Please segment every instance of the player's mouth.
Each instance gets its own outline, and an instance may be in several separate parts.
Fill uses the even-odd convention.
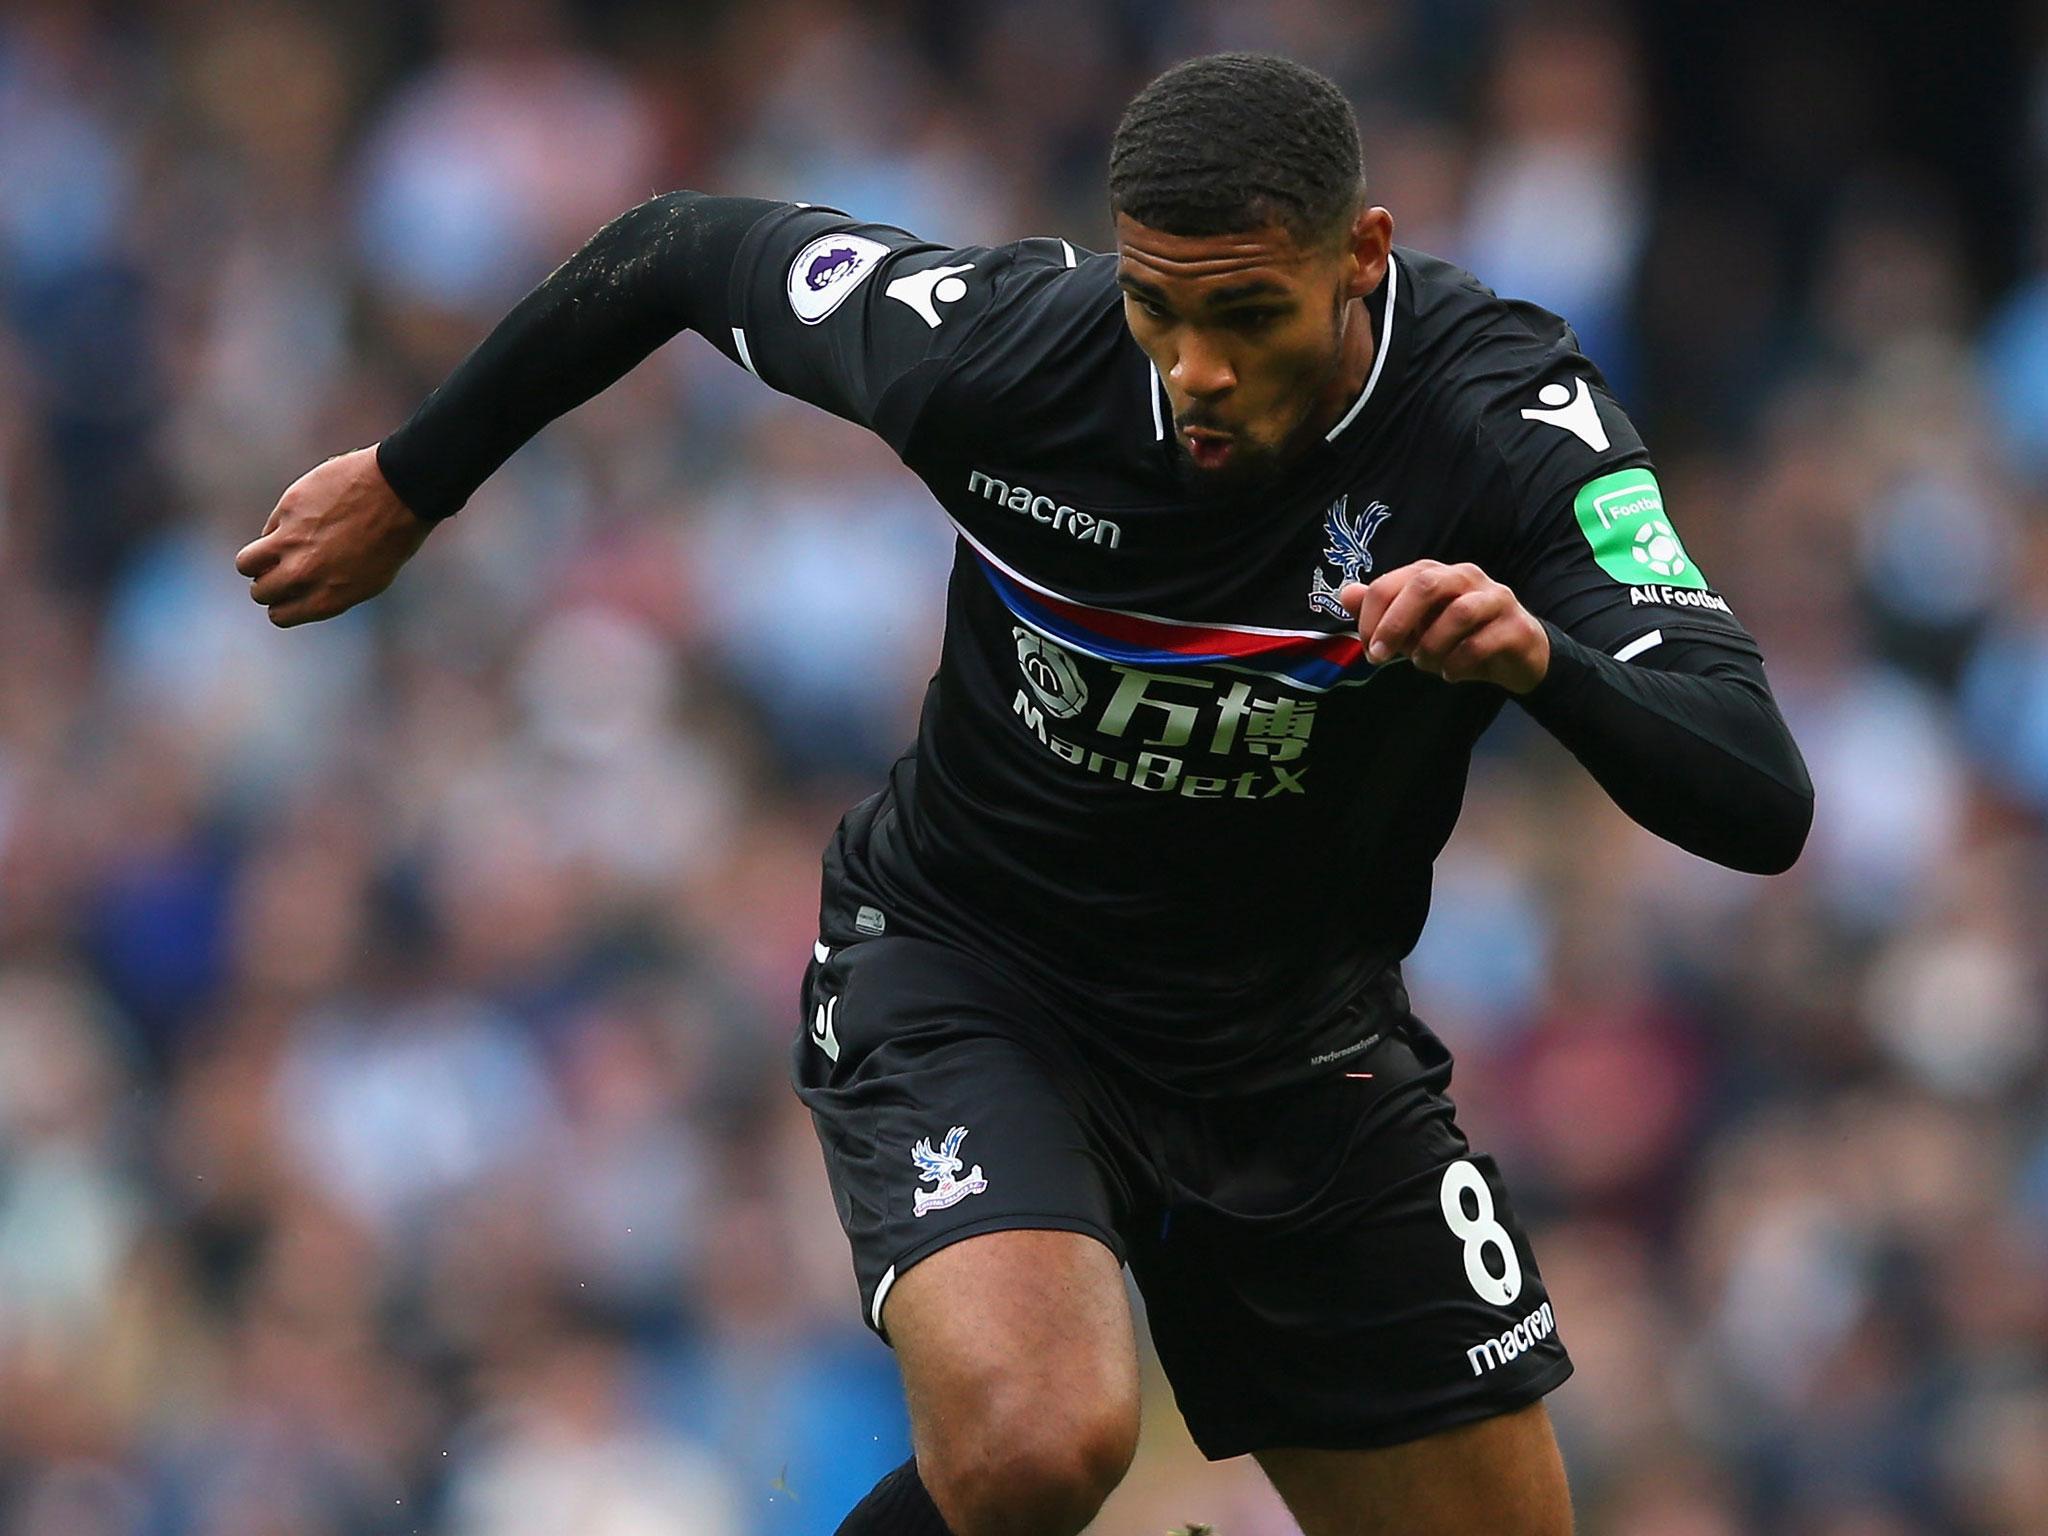
[[[1234,435],[1203,428],[1183,428],[1181,434],[1190,455],[1198,468],[1207,471],[1220,470],[1228,464],[1234,452]]]

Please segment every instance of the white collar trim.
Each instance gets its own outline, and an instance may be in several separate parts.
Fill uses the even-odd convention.
[[[1398,275],[1398,263],[1390,250],[1389,257],[1384,318],[1375,357],[1362,391],[1344,415],[1326,434],[1326,441],[1334,441],[1357,417],[1373,393],[1391,349],[1393,331],[1395,323]]]

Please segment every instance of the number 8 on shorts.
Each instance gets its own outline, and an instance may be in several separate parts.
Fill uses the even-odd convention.
[[[1500,1307],[1512,1303],[1521,1290],[1522,1274],[1518,1257],[1506,1229],[1495,1219],[1494,1200],[1485,1179],[1472,1162],[1460,1159],[1446,1167],[1440,1190],[1441,1210],[1452,1233],[1462,1241],[1466,1276],[1481,1299]],[[1498,1249],[1503,1272],[1496,1278],[1485,1257],[1488,1248]],[[1470,1192],[1475,1209],[1468,1215],[1465,1196]]]

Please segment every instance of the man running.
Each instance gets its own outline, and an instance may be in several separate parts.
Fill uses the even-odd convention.
[[[1392,216],[1367,202],[1355,118],[1333,83],[1284,59],[1231,53],[1177,66],[1130,103],[1110,155],[1117,251],[1094,255],[1055,237],[955,250],[824,208],[678,191],[624,213],[518,306],[397,433],[303,476],[236,564],[280,626],[328,617],[374,594],[520,443],[688,327],[773,386],[872,429],[922,478],[959,533],[944,646],[915,745],[832,839],[794,1063],[850,1241],[864,1318],[899,1354],[916,1452],[848,1517],[841,1536],[1071,1536],[1090,1520],[1134,1454],[1139,1392],[1126,1263],[1190,1430],[1207,1456],[1255,1455],[1309,1536],[1380,1532],[1559,1536],[1572,1517],[1542,1397],[1571,1372],[1556,1313],[1493,1161],[1467,1144],[1446,1095],[1451,1057],[1409,1010],[1397,966],[1424,926],[1432,863],[1456,821],[1473,743],[1510,697],[1564,743],[1637,822],[1697,854],[1749,872],[1789,867],[1810,824],[1811,787],[1748,636],[1684,550],[1641,440],[1562,320],[1392,239]]]

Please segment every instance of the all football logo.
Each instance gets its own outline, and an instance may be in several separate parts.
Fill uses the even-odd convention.
[[[1657,518],[1639,528],[1634,537],[1633,555],[1635,559],[1660,577],[1676,578],[1690,567],[1675,533],[1667,522]]]
[[[1574,515],[1601,569],[1617,580],[1635,586],[1658,583],[1685,589],[1704,590],[1708,583],[1688,556],[1667,517],[1659,485],[1651,470],[1635,467],[1597,477],[1580,488],[1574,499]]]

